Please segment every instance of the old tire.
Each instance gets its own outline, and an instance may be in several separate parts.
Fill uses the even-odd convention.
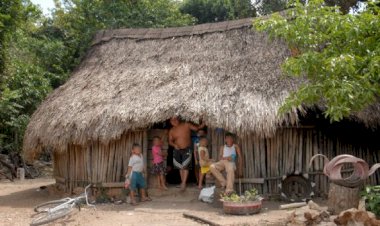
[[[314,194],[313,190],[314,184],[308,179],[308,175],[306,173],[305,175],[299,174],[290,174],[292,175],[284,176],[279,186],[281,190],[281,197],[284,201],[291,202],[298,202],[310,200]]]

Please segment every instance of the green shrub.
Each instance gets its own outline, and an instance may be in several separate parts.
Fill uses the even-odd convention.
[[[365,198],[366,202],[366,208],[367,210],[372,212],[378,217],[380,217],[380,185],[375,185],[377,186],[367,186],[362,193],[362,196]]]

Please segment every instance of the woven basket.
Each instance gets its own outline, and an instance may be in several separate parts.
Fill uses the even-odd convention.
[[[237,215],[247,215],[259,213],[262,207],[262,201],[258,201],[260,200],[256,201],[252,201],[240,203],[241,202],[235,202],[223,201],[223,207],[224,213],[228,214]]]

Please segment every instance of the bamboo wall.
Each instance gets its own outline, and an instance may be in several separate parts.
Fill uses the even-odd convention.
[[[323,132],[314,128],[281,128],[272,138],[262,138],[258,136],[251,136],[238,139],[238,143],[243,151],[244,161],[244,178],[265,178],[264,184],[243,183],[243,190],[255,187],[261,192],[268,195],[274,195],[279,194],[278,186],[282,176],[296,171],[301,172],[309,172],[310,177],[316,184],[316,194],[320,196],[327,195],[328,187],[327,178],[322,174],[323,160],[317,159],[309,171],[307,167],[312,155],[319,153],[326,154],[330,159],[339,154],[351,154],[364,159],[372,166],[376,162],[380,162],[380,151],[370,145],[353,145],[348,142],[342,142],[339,138],[328,136]],[[167,150],[167,130],[147,130],[124,134],[120,140],[114,141],[106,145],[94,142],[84,148],[74,145],[69,145],[68,152],[54,154],[54,173],[57,183],[62,185],[67,190],[72,191],[73,188],[91,183],[111,183],[124,181],[124,174],[127,168],[131,147],[134,142],[142,145],[148,173],[152,160],[151,154],[152,136],[159,135],[165,142],[163,150]],[[211,156],[216,159],[218,149],[224,142],[224,130],[210,130],[208,134]],[[369,178],[368,184],[380,184],[380,173],[378,172]],[[150,187],[155,184],[153,177],[148,177]]]
[[[90,183],[105,183],[120,182],[124,181],[124,176],[127,170],[130,153],[133,143],[142,144],[143,154],[146,160],[147,146],[147,135],[146,131],[137,131],[135,132],[123,134],[119,140],[113,141],[108,144],[102,144],[98,141],[94,141],[86,147],[71,145],[68,146],[68,151],[63,153],[55,152],[53,157],[54,159],[54,176],[58,185],[60,185],[67,191],[72,191],[74,187],[84,186]]]
[[[380,150],[366,145],[354,145],[347,143],[343,143],[338,137],[328,137],[323,131],[312,128],[284,128],[278,130],[274,136],[270,138],[263,138],[256,136],[252,136],[239,139],[238,142],[243,152],[244,160],[244,178],[265,178],[264,184],[254,184],[244,183],[243,190],[254,187],[258,188],[260,192],[270,195],[279,195],[279,190],[278,185],[281,181],[282,176],[297,172],[308,172],[311,180],[317,184],[315,190],[317,196],[326,196],[328,191],[328,178],[322,174],[324,163],[322,158],[318,158],[308,170],[308,163],[311,157],[315,154],[321,153],[326,155],[330,159],[340,154],[351,154],[367,161],[371,167],[375,162],[380,162]],[[209,131],[209,136],[212,146],[211,145],[212,157],[217,156],[218,147],[223,144],[224,132],[219,130]],[[373,184],[380,184],[380,172],[378,172],[369,178],[368,183]],[[347,176],[350,170],[342,175]]]

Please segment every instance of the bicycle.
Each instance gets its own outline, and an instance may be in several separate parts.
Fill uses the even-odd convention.
[[[85,187],[85,192],[78,196],[79,197],[71,198],[69,197],[58,200],[51,201],[43,203],[35,207],[34,210],[38,214],[34,218],[30,224],[30,226],[36,226],[45,224],[56,220],[65,216],[69,214],[73,211],[73,206],[78,207],[80,212],[80,205],[83,199],[85,199],[87,206],[96,207],[88,202],[88,194],[87,190],[91,187],[91,183]]]

